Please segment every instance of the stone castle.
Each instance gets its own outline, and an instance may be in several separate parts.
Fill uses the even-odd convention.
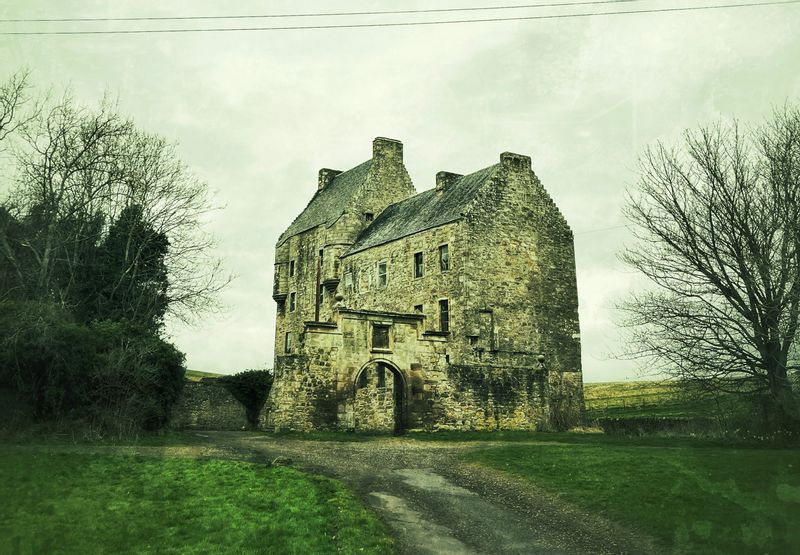
[[[562,429],[578,422],[584,407],[573,236],[569,226],[532,170],[529,156],[501,153],[499,163],[466,175],[438,172],[435,188],[417,194],[403,162],[403,145],[398,140],[375,138],[371,159],[345,172],[322,168],[314,197],[277,241],[273,297],[277,304],[275,379],[268,403],[268,425],[278,430],[332,429],[400,433],[406,430]]]

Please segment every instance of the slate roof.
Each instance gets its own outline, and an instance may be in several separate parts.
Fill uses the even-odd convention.
[[[280,237],[278,241],[278,246],[284,243],[288,238],[323,224],[330,225],[343,214],[348,202],[361,184],[364,182],[371,167],[372,161],[371,159],[359,165],[338,175],[322,190],[316,192],[307,206]]]
[[[473,200],[480,186],[492,176],[499,165],[493,165],[468,175],[459,178],[450,184],[440,194],[433,188],[389,206],[361,234],[345,256],[419,232],[446,224],[461,218],[463,212],[469,202]]]

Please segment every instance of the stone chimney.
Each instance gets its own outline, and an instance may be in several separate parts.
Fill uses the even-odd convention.
[[[403,145],[400,141],[393,139],[381,137],[376,137],[373,142],[373,160],[378,161],[393,161],[402,164],[403,160]]]
[[[500,156],[501,165],[505,168],[511,171],[531,171],[531,158],[528,156],[507,152],[503,152]]]
[[[443,191],[463,175],[444,171],[441,171],[436,174],[436,191],[441,192]]]
[[[322,190],[338,175],[343,172],[339,170],[330,169],[326,168],[319,169],[318,186],[318,190]]]

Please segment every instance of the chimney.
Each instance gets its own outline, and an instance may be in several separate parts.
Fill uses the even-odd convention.
[[[443,191],[463,175],[454,173],[443,171],[441,171],[436,174],[436,191],[441,192]]]
[[[319,169],[318,186],[318,190],[322,190],[338,175],[343,172],[339,170],[330,169],[326,168]]]
[[[373,160],[394,160],[402,164],[403,158],[403,145],[400,141],[393,139],[381,137],[376,137],[373,142]]]
[[[501,165],[505,168],[511,171],[520,171],[531,172],[531,158],[528,156],[507,152],[503,152],[500,156]]]

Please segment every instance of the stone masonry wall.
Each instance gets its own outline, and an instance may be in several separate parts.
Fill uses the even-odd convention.
[[[187,429],[239,430],[248,427],[245,407],[234,398],[230,392],[213,379],[207,379],[197,382],[186,381],[181,396],[173,409],[170,427],[177,429]]]

